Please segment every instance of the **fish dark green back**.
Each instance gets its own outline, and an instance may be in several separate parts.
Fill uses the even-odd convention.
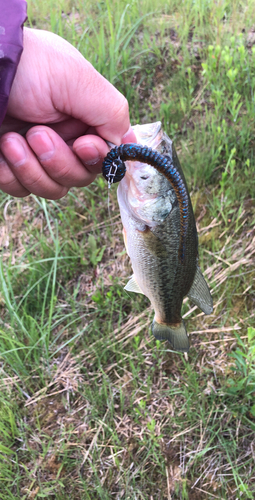
[[[150,231],[161,241],[162,246],[166,249],[168,258],[161,264],[169,269],[165,273],[165,282],[171,275],[171,286],[169,282],[168,290],[165,298],[163,299],[165,303],[165,307],[167,311],[166,318],[166,322],[176,324],[181,322],[181,308],[183,299],[188,293],[191,287],[195,277],[197,265],[198,247],[198,243],[196,227],[194,216],[190,200],[189,201],[189,212],[186,242],[185,258],[182,263],[178,257],[179,245],[181,228],[179,208],[178,203],[176,202],[166,220]],[[162,272],[162,280],[164,280],[164,275]]]

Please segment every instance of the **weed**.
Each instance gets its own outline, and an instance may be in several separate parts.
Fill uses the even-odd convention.
[[[200,242],[200,265],[212,289],[215,313],[205,317],[185,299],[183,312],[192,340],[188,356],[171,351],[168,344],[155,341],[150,332],[153,313],[146,298],[122,290],[132,270],[124,246],[115,189],[108,192],[104,179],[98,178],[90,187],[72,190],[62,201],[47,202],[32,196],[19,200],[0,194],[0,230],[1,252],[0,281],[0,451],[1,500],[26,500],[30,498],[75,499],[172,499],[192,500],[254,498],[254,339],[255,290],[254,285],[255,206],[254,195],[254,108],[255,56],[253,26],[255,22],[253,2],[202,0],[170,1],[156,0],[97,2],[74,0],[41,2],[30,0],[27,5],[30,26],[51,30],[65,37],[128,97],[133,123],[162,120],[166,131],[174,141],[191,189]]]
[[[238,412],[242,415],[250,415],[252,420],[255,416],[255,403],[254,399],[255,385],[255,330],[253,327],[249,327],[247,331],[247,344],[244,343],[241,338],[237,335],[238,348],[232,353],[230,353],[230,357],[234,360],[235,365],[230,368],[235,373],[235,378],[228,378],[226,394],[235,395],[238,399],[240,398],[241,403],[238,403]],[[253,424],[254,429],[255,429],[255,425]]]

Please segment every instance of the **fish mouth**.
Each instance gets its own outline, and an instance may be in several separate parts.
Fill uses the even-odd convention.
[[[164,133],[162,127],[162,125],[160,121],[146,125],[146,127],[138,124],[132,127],[137,139],[137,142],[150,147],[154,149],[158,150],[158,152],[163,152],[161,144],[164,138]]]

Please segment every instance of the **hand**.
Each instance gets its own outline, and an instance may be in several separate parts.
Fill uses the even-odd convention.
[[[127,100],[106,80],[92,66],[73,46],[63,39],[49,32],[24,28],[24,48],[10,94],[7,113],[0,130],[0,189],[13,196],[22,197],[31,193],[50,199],[58,199],[65,195],[72,186],[85,186],[92,182],[101,171],[102,161],[109,150],[105,140],[118,144],[137,141],[130,125]],[[24,128],[28,129],[24,138],[19,132]]]

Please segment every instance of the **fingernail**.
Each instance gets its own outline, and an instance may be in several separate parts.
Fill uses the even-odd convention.
[[[135,134],[131,126],[130,126],[129,130],[124,135],[122,138],[121,142],[124,143],[136,143],[137,141]]]
[[[81,154],[81,160],[82,158],[84,164],[89,166],[97,164],[100,160],[100,156],[98,151],[96,147],[93,143],[86,143],[86,144],[76,148],[76,152],[79,154],[79,149],[82,153],[82,149],[85,153]]]
[[[8,139],[4,139],[4,140],[1,145],[4,154],[8,160],[9,163],[15,167],[18,167],[25,163],[26,157],[27,157],[26,152],[21,142],[17,139],[14,139],[10,138]]]
[[[55,151],[55,147],[49,135],[44,131],[40,131],[42,132],[35,132],[27,135],[27,139],[30,146],[40,161],[45,161],[50,159],[53,155]]]

